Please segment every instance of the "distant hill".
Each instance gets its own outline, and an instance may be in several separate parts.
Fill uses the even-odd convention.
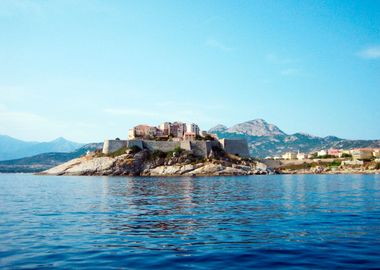
[[[67,153],[59,152],[54,152],[39,154],[34,156],[17,159],[12,160],[0,161],[0,173],[21,172],[37,172],[45,170],[53,167],[70,160],[81,156],[86,154],[87,151],[93,151],[97,149],[101,149],[103,145],[102,143],[90,143],[92,144],[87,144],[76,150],[72,152]]]
[[[210,133],[215,133],[221,138],[245,138],[248,142],[250,154],[255,157],[262,157],[280,155],[288,151],[298,151],[308,153],[322,149],[335,148],[346,149],[362,147],[380,147],[380,140],[348,140],[339,138],[334,136],[322,137],[313,136],[305,133],[297,133],[289,135],[284,132],[276,126],[267,122],[262,119],[257,119],[235,125],[229,128],[220,124],[209,130]]]
[[[74,151],[79,148],[83,146],[84,144],[69,141],[61,137],[49,142],[36,142],[24,141],[17,139],[11,137],[6,135],[0,135],[0,161],[3,160],[17,159],[20,158],[27,157],[43,153],[52,152],[59,152],[66,153]]]

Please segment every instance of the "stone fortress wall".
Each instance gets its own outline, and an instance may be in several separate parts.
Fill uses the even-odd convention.
[[[241,157],[248,157],[250,156],[248,147],[247,142],[245,139],[220,139],[219,142],[224,150],[226,152],[231,154],[238,155]]]
[[[243,139],[222,139],[218,141],[174,141],[164,141],[142,140],[132,139],[134,140],[105,140],[103,146],[103,154],[109,154],[118,150],[124,147],[131,147],[136,146],[142,149],[147,149],[151,151],[157,150],[165,152],[173,151],[175,148],[180,147],[180,148],[188,151],[192,151],[194,155],[202,157],[207,157],[211,151],[213,146],[219,146],[223,148],[227,153],[238,155],[241,157],[250,157],[249,153],[247,141]]]
[[[103,144],[103,151],[101,151],[105,154],[108,154],[116,151],[123,147],[127,146],[128,142],[127,140],[105,140]]]
[[[157,150],[165,152],[173,151],[176,147],[181,147],[181,143],[178,141],[179,142],[173,141],[160,141],[146,140],[142,140],[143,144],[143,147],[140,149],[147,149],[151,151]]]

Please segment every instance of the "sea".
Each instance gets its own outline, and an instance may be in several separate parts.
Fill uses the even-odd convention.
[[[380,269],[380,175],[278,175],[254,176],[150,178],[137,177],[77,176],[44,176],[29,174],[0,174],[0,269],[338,269]]]

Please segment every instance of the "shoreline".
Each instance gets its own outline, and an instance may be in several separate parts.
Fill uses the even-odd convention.
[[[44,171],[36,173],[36,175],[43,175],[94,176],[121,176],[144,177],[202,177],[225,176],[260,175],[268,175],[281,174],[285,175],[298,174],[380,174],[380,169],[376,166],[365,166],[360,167],[356,166],[332,166],[328,164],[317,164],[307,167],[303,164],[299,165],[275,166],[272,164],[250,158],[243,158],[223,152],[215,153],[207,158],[203,158],[195,156],[189,151],[180,151],[176,153],[168,153],[157,151],[142,150],[134,152],[128,149],[125,152],[117,153],[117,155],[107,155],[95,153],[74,159]]]
[[[32,174],[38,176],[83,176],[88,177],[95,176],[120,177],[124,177],[129,178],[127,177],[142,178],[176,178],[180,177],[187,178],[191,178],[214,177],[225,177],[234,176],[232,177],[241,176],[267,176],[272,175],[270,176],[277,175],[380,175],[380,170],[375,171],[368,171],[360,172],[356,171],[344,172],[324,172],[320,173],[308,172],[279,172],[269,173],[247,174],[208,174],[186,175],[165,174],[157,175],[126,175],[104,174],[76,174],[72,173],[72,174],[68,173],[64,174],[50,174],[42,172],[32,173],[0,173],[1,174]]]

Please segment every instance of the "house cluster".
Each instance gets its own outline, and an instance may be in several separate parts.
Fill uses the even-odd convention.
[[[309,154],[304,153],[286,152],[280,157],[275,157],[272,159],[295,160],[302,160],[320,158],[324,158],[328,157],[335,158],[339,158],[352,157],[353,160],[370,160],[374,159],[380,161],[380,148],[357,148],[348,150],[340,149],[336,149],[330,148],[332,149],[323,149],[316,152],[308,153]]]
[[[136,147],[140,149],[146,149],[150,151],[157,151],[168,152],[176,150],[178,148],[191,152],[196,156],[204,157],[205,158],[210,156],[215,149],[224,150],[225,153],[235,155],[244,158],[249,158],[250,156],[247,141],[242,138],[225,138],[219,139],[216,134],[210,134],[204,131],[200,131],[199,126],[193,123],[173,122],[164,122],[158,126],[140,125],[134,127],[128,131],[128,139],[124,140],[119,138],[113,139],[107,139],[104,141],[102,153],[107,154],[113,153],[125,147],[128,148]]]
[[[208,133],[204,131],[200,131],[200,129],[198,125],[194,123],[172,122],[165,122],[157,126],[142,125],[138,125],[134,127],[128,131],[128,139],[155,139],[176,141],[180,141],[184,140],[189,141],[193,141],[200,137],[204,137],[209,136],[213,138],[217,139],[216,135]]]

